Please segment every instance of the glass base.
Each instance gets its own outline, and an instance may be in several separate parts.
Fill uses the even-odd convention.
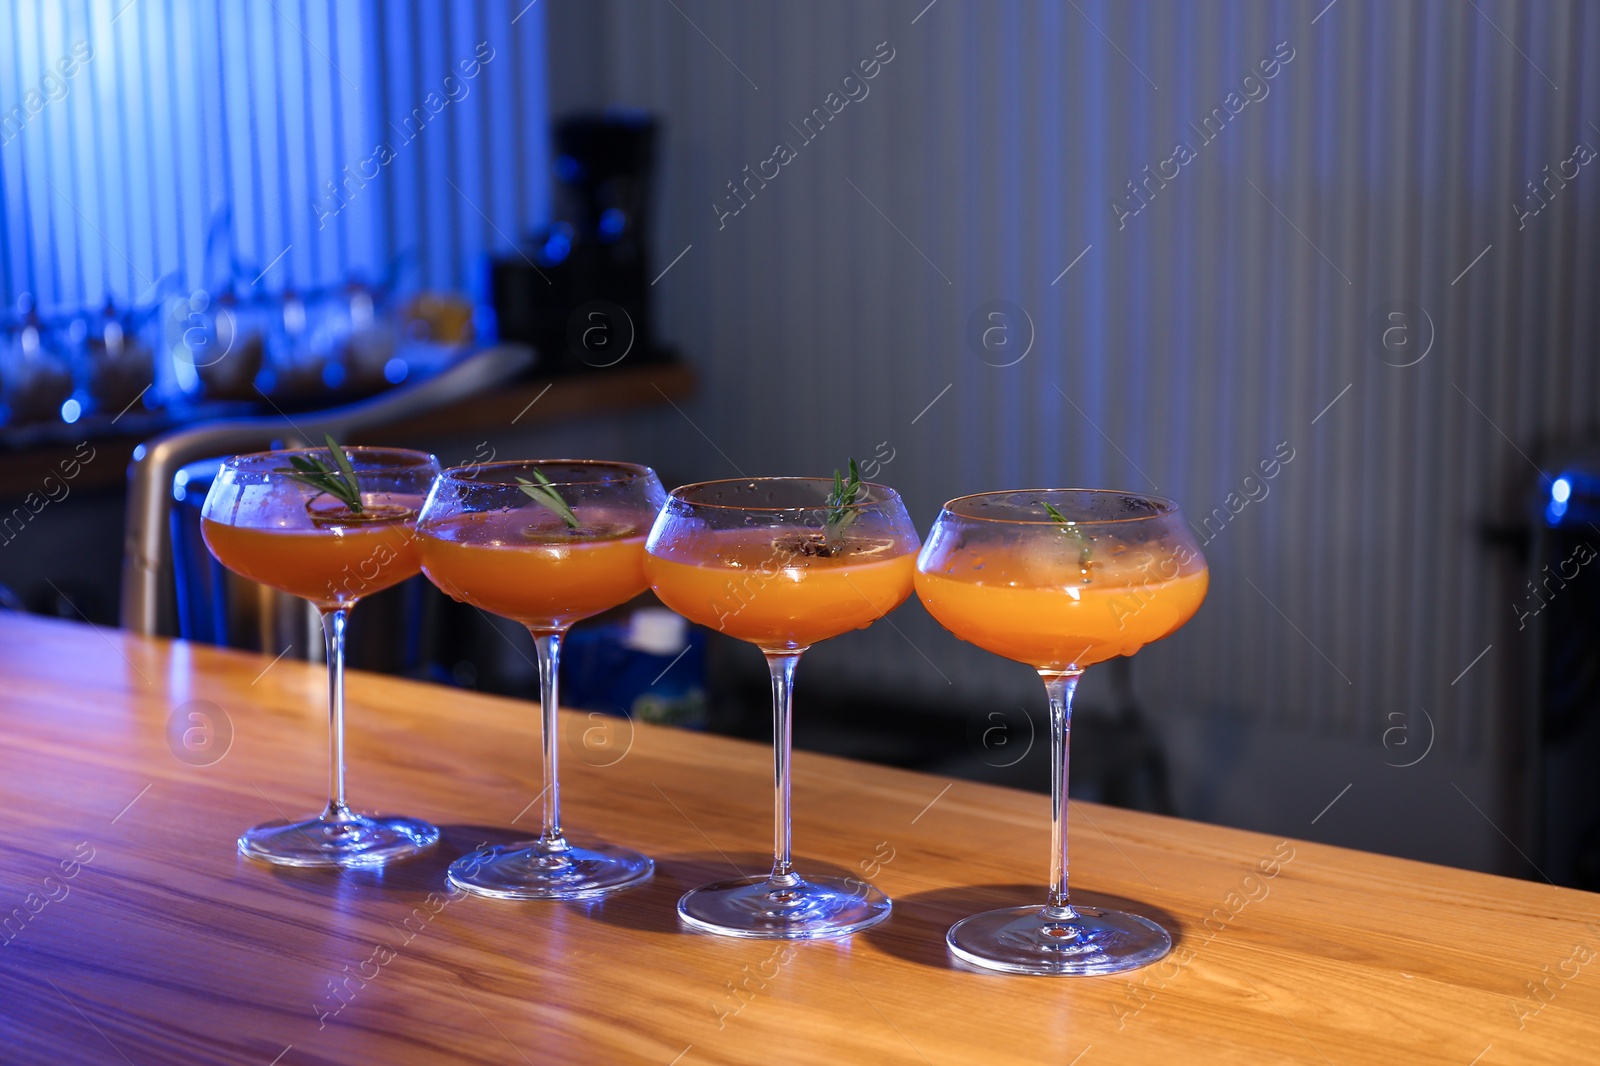
[[[1111,974],[1145,966],[1166,956],[1172,945],[1167,931],[1148,919],[1125,912],[1086,907],[1071,908],[1066,918],[1050,917],[1044,907],[1018,907],[979,913],[953,925],[945,938],[950,951],[960,959],[975,966],[1010,973],[1055,976],[1081,976]]]
[[[791,873],[785,882],[766,876],[742,878],[705,885],[684,895],[678,903],[679,918],[691,928],[718,935],[759,939],[820,939],[842,937],[887,919],[893,904],[885,895],[867,883],[852,879],[829,878],[805,879]]]
[[[448,869],[448,882],[462,890],[486,897],[522,900],[595,898],[641,884],[653,875],[654,861],[638,852],[606,843],[581,848],[564,841],[554,846],[540,842],[483,848],[455,860]]]
[[[346,811],[340,814],[327,814],[296,822],[275,821],[248,829],[238,840],[239,851],[247,857],[280,865],[299,867],[375,867],[416,856],[439,841],[439,829],[425,822],[403,817],[374,817]]]

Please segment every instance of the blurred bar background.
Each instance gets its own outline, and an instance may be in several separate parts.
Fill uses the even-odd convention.
[[[488,259],[533,246],[555,213],[551,120],[621,108],[659,122],[649,274],[655,329],[696,371],[698,394],[615,418],[437,434],[422,441],[455,463],[489,440],[503,457],[560,451],[651,462],[668,484],[714,476],[828,472],[853,455],[902,492],[921,529],[949,496],[1008,485],[1118,485],[1177,498],[1202,532],[1214,576],[1197,620],[1120,671],[1087,675],[1074,773],[1083,796],[1460,865],[1600,886],[1600,810],[1572,806],[1570,782],[1596,747],[1598,589],[1587,571],[1546,612],[1530,583],[1585,542],[1600,417],[1595,176],[1580,158],[1600,142],[1600,10],[1573,0],[1203,0],[779,4],[730,0],[223,4],[166,0],[7,4],[0,19],[0,126],[0,293],[20,330],[26,292],[46,319],[233,286],[274,298],[406,274],[397,291],[465,293],[487,325]],[[883,624],[816,648],[802,672],[802,744],[1041,788],[1044,715],[1031,672],[955,641],[912,602]],[[30,593],[24,574],[66,566],[121,510],[109,488],[0,560],[0,580]],[[761,663],[712,645],[708,667],[724,728],[760,733]],[[81,40],[94,54],[53,91],[45,74]],[[340,185],[383,142],[395,157],[362,187]],[[99,573],[88,568],[79,600],[94,615]]]
[[[900,489],[921,523],[949,496],[1003,485],[1111,484],[1172,495],[1197,524],[1219,507],[1230,520],[1206,533],[1214,584],[1188,631],[1141,652],[1131,666],[1168,756],[1181,814],[1462,864],[1527,868],[1452,784],[1512,829],[1529,808],[1524,723],[1542,712],[1531,644],[1517,623],[1531,567],[1517,550],[1548,502],[1554,466],[1600,425],[1595,175],[1582,171],[1531,218],[1536,186],[1580,145],[1600,146],[1600,11],[1579,3],[1358,2],[938,3],[556,3],[545,12],[551,39],[589,43],[550,54],[554,111],[613,104],[652,107],[666,126],[660,249],[665,258],[692,243],[661,306],[662,331],[698,360],[706,394],[690,409],[704,433],[662,434],[653,461],[710,475],[827,469],[887,442],[895,457],[878,475]],[[914,603],[883,625],[814,650],[808,677],[1010,714],[1035,704],[1031,673],[948,638]],[[1014,366],[974,345],[971,318],[987,300],[1009,300],[1032,317],[1033,350]],[[794,127],[885,40],[895,57],[810,143]],[[719,229],[717,210],[780,141],[799,155]],[[1198,155],[1121,224],[1116,209],[1183,139]],[[1206,144],[1194,129],[1253,73],[1266,89]],[[1080,698],[1108,705],[1107,672],[1089,672]],[[1294,54],[1268,82],[1256,66],[1283,42]],[[1295,456],[1268,482],[1259,468],[1285,441]],[[1593,628],[1583,672],[1595,710]],[[1411,347],[1396,344],[1390,311],[1401,311]],[[1310,829],[1322,805],[1361,781]]]

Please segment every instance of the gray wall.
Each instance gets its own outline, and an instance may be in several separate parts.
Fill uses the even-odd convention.
[[[683,413],[639,431],[641,455],[686,476],[829,472],[847,457],[894,452],[878,476],[900,488],[924,532],[942,500],[962,492],[1034,484],[1117,485],[1176,497],[1196,523],[1219,508],[1205,548],[1214,578],[1208,602],[1183,632],[1136,657],[1135,676],[1175,759],[1182,814],[1484,868],[1506,865],[1506,846],[1490,819],[1518,831],[1499,740],[1527,652],[1513,626],[1514,567],[1481,537],[1482,525],[1526,518],[1543,483],[1534,462],[1598,422],[1595,222],[1600,169],[1586,164],[1534,200],[1526,188],[1600,135],[1600,9],[1579,4],[1376,0],[1220,2],[758,3],[551,0],[546,11],[552,110],[611,104],[652,108],[666,123],[656,270],[688,250],[655,286],[664,331],[703,373],[704,391]],[[976,713],[1040,700],[1031,674],[955,641],[912,604],[883,624],[814,651],[811,672]],[[796,153],[735,215],[727,183],[757,170],[782,141]],[[973,322],[1003,300],[1011,348],[985,351]],[[808,143],[801,119],[848,91],[856,96]],[[865,86],[842,80],[883,41],[894,55]],[[1282,446],[1294,452],[1272,481],[1246,480]],[[1208,144],[1196,129],[1214,109],[1237,110]],[[1165,165],[1180,140],[1195,150],[1191,162]],[[1275,77],[1245,82],[1277,50]],[[1083,697],[1104,692],[1092,670]]]

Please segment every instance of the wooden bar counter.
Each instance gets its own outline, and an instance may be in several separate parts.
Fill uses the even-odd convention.
[[[761,745],[568,713],[563,723],[564,801],[568,827],[640,848],[659,863],[652,883],[599,904],[510,904],[444,892],[447,861],[481,843],[530,836],[538,822],[537,722],[531,705],[372,675],[350,677],[349,779],[355,805],[432,819],[445,833],[434,854],[381,873],[286,871],[239,858],[234,838],[248,824],[321,808],[325,775],[325,682],[321,668],[13,615],[0,623],[0,1062],[93,1064],[576,1063],[711,1064],[1100,1063],[1573,1064],[1600,1060],[1600,896],[1092,805],[1073,805],[1073,887],[1080,902],[1117,903],[1157,919],[1175,935],[1167,961],[1131,974],[1083,980],[1010,977],[955,968],[942,942],[948,924],[977,910],[1041,900],[1049,828],[1046,797],[802,753],[795,758],[795,847],[802,869],[864,876],[896,901],[889,922],[845,942],[730,941],[680,930],[673,905],[686,888],[769,864],[771,752]]]

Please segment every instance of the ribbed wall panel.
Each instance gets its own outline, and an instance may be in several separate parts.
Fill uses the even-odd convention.
[[[159,280],[172,277],[180,290],[225,282],[228,244],[206,265],[206,236],[212,220],[232,208],[231,251],[242,283],[268,291],[333,284],[357,274],[376,281],[398,253],[412,253],[409,281],[426,286],[477,289],[484,252],[502,250],[547,214],[549,196],[542,9],[521,4],[383,0],[140,0],[0,0],[0,121],[11,120],[0,139],[0,298],[8,310],[24,291],[50,312],[149,301]],[[27,114],[28,91],[80,40],[93,55],[35,114]],[[333,214],[327,186],[360,169],[382,141],[395,158]],[[450,92],[457,95],[408,138],[406,118]],[[470,80],[459,69],[482,41],[494,54]]]

